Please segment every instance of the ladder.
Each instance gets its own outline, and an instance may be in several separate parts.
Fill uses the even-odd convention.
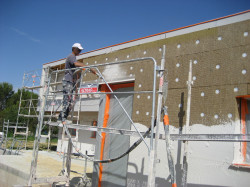
[[[10,126],[10,124],[15,124],[8,121],[10,120],[6,121],[4,119],[3,128],[3,133],[4,133],[1,140],[1,144],[0,144],[2,149],[4,150],[3,154],[5,154],[7,150],[8,146],[8,142],[11,140],[12,140],[11,144],[8,150],[7,154],[12,154],[12,152],[16,144],[17,143],[18,143],[17,146],[15,153],[15,154],[19,154],[20,150],[24,148],[23,146],[24,140],[25,139],[21,139],[14,136],[17,135],[26,135],[26,140],[27,142],[27,137],[28,131],[26,127],[20,126]],[[9,137],[8,138],[9,128],[14,128],[14,131],[13,138]],[[17,132],[17,129],[21,129],[19,128],[24,129],[26,128],[26,132],[25,133],[21,132]],[[4,143],[4,147],[3,145]],[[25,144],[26,146],[26,143]]]
[[[19,139],[18,140],[26,141],[25,142],[24,148],[26,149],[27,140],[28,136],[28,131],[29,127],[28,129],[28,124],[26,124],[16,123],[16,127],[14,131],[13,137],[15,140],[15,138]],[[24,137],[20,138],[15,137],[19,135]]]
[[[6,122],[4,118],[3,129],[3,135],[1,141],[1,147],[4,151],[3,152],[4,155],[7,149],[7,147],[8,145],[7,146],[8,141],[12,138],[8,138],[9,126],[9,120],[7,121]]]

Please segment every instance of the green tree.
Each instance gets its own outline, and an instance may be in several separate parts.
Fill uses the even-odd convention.
[[[8,101],[14,93],[13,88],[14,87],[10,84],[6,82],[1,82],[0,85],[0,111],[4,110],[6,107],[6,105]]]
[[[3,119],[8,120],[11,122],[16,122],[17,120],[18,113],[20,100],[21,93],[22,91],[22,98],[20,112],[22,114],[28,114],[29,110],[29,105],[31,104],[32,107],[30,111],[30,114],[34,115],[40,112],[36,109],[38,102],[38,95],[32,92],[25,90],[17,89],[19,90],[15,93],[11,95],[5,103],[5,107],[4,109],[0,111],[0,123],[3,124]],[[29,118],[29,119],[26,117],[19,117],[18,122],[23,123],[27,123],[29,120],[29,130],[33,132],[35,132],[35,131],[37,124],[37,118]],[[32,103],[30,103],[30,99],[33,98]]]

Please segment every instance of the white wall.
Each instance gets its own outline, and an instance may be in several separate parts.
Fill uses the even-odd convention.
[[[189,142],[188,167],[188,174],[187,179],[189,186],[219,186],[250,187],[250,169],[237,169],[230,166],[234,161],[234,142],[205,142],[201,141],[199,142]],[[149,162],[147,149],[143,142],[129,155],[129,160],[127,182],[127,186],[132,187],[139,187],[147,185],[148,168]],[[170,182],[165,141],[160,139],[158,146],[158,156],[159,162],[156,167],[156,186],[160,187],[163,186],[170,186]],[[215,134],[233,134],[235,131],[235,123],[222,125],[212,126],[211,127],[198,124],[192,125],[189,133],[198,134],[208,134],[206,133]],[[182,162],[184,143],[173,141],[171,145],[176,170],[177,180],[177,186],[181,186],[181,176]],[[178,129],[172,126],[170,132],[175,134],[180,133]],[[137,124],[140,130],[147,130],[144,126]],[[131,145],[139,138],[131,137]],[[164,134],[163,125],[160,125],[160,133]],[[149,139],[146,140],[149,144]]]
[[[94,153],[95,148],[96,140],[95,138],[91,138],[92,133],[93,132],[89,131],[78,130],[78,132],[76,132],[76,138],[74,138],[74,143],[81,152],[85,154],[85,153],[87,150],[89,155],[93,155]],[[80,117],[80,124],[83,125],[92,125],[92,123],[95,119],[97,121],[98,116],[98,112],[81,112]],[[64,140],[62,140],[62,137],[63,133],[62,128],[59,128],[58,136],[57,151],[60,152],[67,152],[68,140],[67,135],[64,135]],[[74,153],[76,152],[73,148],[72,152]]]

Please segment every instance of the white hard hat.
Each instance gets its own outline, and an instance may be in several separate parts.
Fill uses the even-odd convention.
[[[80,45],[82,44],[79,43],[74,43],[72,47],[75,47],[81,50],[85,49]]]

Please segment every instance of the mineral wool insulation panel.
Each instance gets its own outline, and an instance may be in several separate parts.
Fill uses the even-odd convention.
[[[210,28],[198,31],[171,37],[122,49],[114,51],[108,49],[106,54],[103,54],[86,58],[82,60],[89,65],[93,65],[138,58],[147,57],[154,57],[159,65],[161,60],[162,52],[162,46],[166,44],[166,54],[165,75],[169,82],[169,87],[167,101],[167,105],[169,109],[170,123],[177,126],[181,123],[185,124],[185,117],[187,94],[187,87],[186,82],[188,78],[189,65],[189,61],[193,60],[193,74],[192,78],[194,82],[192,89],[191,114],[191,124],[200,123],[207,125],[214,125],[236,119],[237,113],[236,96],[249,94],[250,72],[250,68],[249,64],[250,58],[250,20],[248,20],[222,26]],[[129,63],[117,66],[119,68],[104,67],[100,67],[100,71],[104,74],[107,79],[118,80],[125,80],[133,77],[135,81],[134,91],[140,91],[151,90],[153,81],[152,74],[152,64],[145,61],[135,63]],[[152,100],[152,94],[134,94],[132,118],[135,121],[150,127]],[[96,80],[96,75],[88,74],[84,79],[84,81]],[[182,105],[181,103],[181,96],[184,92]],[[159,77],[157,77],[157,88],[158,90]],[[112,68],[108,75],[108,68]],[[203,92],[204,96],[201,96]]]

